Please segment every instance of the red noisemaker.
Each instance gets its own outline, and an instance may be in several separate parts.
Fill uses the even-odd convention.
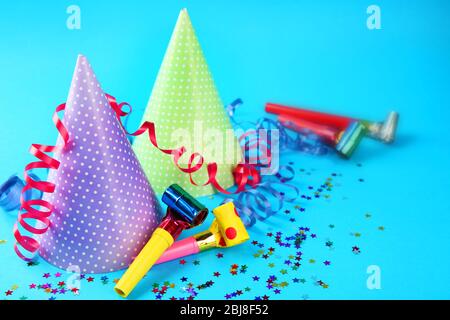
[[[365,133],[365,126],[360,122],[353,119],[316,112],[278,105],[267,102],[266,107],[267,112],[278,114],[278,120],[286,127],[295,131],[302,130],[308,130],[319,136],[324,143],[334,148],[342,156],[349,158],[361,140]]]
[[[285,116],[319,124],[326,126],[333,127],[340,130],[345,130],[349,125],[352,121],[356,121],[358,120],[347,117],[319,112],[310,110],[293,107],[286,106],[278,104],[271,103],[267,103],[265,108],[266,112],[276,114],[281,116]]]
[[[283,126],[292,130],[297,131],[301,128],[302,129],[306,129],[317,135],[321,137],[322,141],[327,144],[334,147],[339,139],[339,137],[341,130],[332,127],[309,121],[304,120],[289,116],[281,115],[277,118],[283,125]]]
[[[395,138],[399,115],[397,112],[391,111],[384,122],[375,122],[366,120],[331,114],[305,109],[293,107],[272,103],[267,103],[265,107],[266,112],[276,114],[283,116],[311,122],[335,128],[342,131],[348,130],[354,122],[358,122],[364,126],[365,130],[363,130],[368,136],[377,140],[387,143],[393,142]]]

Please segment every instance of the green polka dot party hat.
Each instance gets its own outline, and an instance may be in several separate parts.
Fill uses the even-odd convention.
[[[180,13],[161,66],[142,120],[155,123],[158,145],[163,148],[177,148],[182,146],[186,147],[186,153],[180,158],[179,165],[183,167],[187,167],[191,153],[200,153],[204,158],[205,163],[201,169],[192,174],[192,179],[201,186],[192,185],[189,175],[183,172],[175,165],[171,156],[163,153],[151,145],[147,135],[138,136],[133,143],[134,150],[155,192],[160,194],[173,183],[177,183],[194,196],[211,195],[217,191],[210,185],[202,186],[208,179],[206,163],[216,162],[218,166],[216,178],[219,184],[224,188],[232,187],[234,183],[232,171],[241,160],[242,155],[228,116],[220,98],[186,9],[182,9]]]

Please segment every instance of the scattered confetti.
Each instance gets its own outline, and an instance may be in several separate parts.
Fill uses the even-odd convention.
[[[361,252],[360,248],[357,246],[353,246],[352,248],[352,252],[355,254],[360,254]]]
[[[317,287],[328,289],[332,283],[331,272],[336,252],[346,252],[351,246],[353,255],[361,255],[361,248],[353,243],[358,241],[363,232],[368,235],[359,222],[372,218],[372,214],[367,212],[352,224],[342,226],[342,221],[337,221],[335,216],[331,222],[321,219],[321,223],[313,233],[311,226],[301,225],[306,213],[310,216],[314,211],[314,203],[321,202],[327,204],[347,197],[340,194],[335,201],[331,196],[333,191],[341,185],[339,181],[342,175],[336,172],[321,180],[318,186],[312,183],[306,184],[298,202],[284,208],[278,218],[286,222],[280,230],[272,226],[260,233],[255,233],[247,244],[247,254],[249,259],[237,259],[232,254],[225,256],[223,252],[215,251],[196,256],[193,261],[189,258],[178,260],[179,270],[176,277],[170,276],[166,279],[158,279],[158,283],[149,286],[146,292],[153,300],[181,300],[210,299],[211,293],[221,289],[220,296],[227,300],[238,299],[252,299],[259,300],[282,299],[292,296],[292,291],[285,289],[291,286],[303,290],[295,297],[307,300],[315,291],[307,292],[308,288]],[[43,270],[28,283],[16,284],[1,288],[5,298],[26,300],[35,298],[53,300],[60,300],[67,296],[79,296],[83,299],[83,292],[89,292],[93,286],[100,286],[109,291],[120,279],[107,275],[90,275],[80,274],[80,287],[69,287],[64,272],[47,272]],[[211,263],[211,258],[221,260],[214,264],[214,269],[202,275],[195,271]],[[298,172],[305,177],[316,175],[319,171],[315,169],[299,169]],[[27,262],[27,267],[35,267],[39,265],[39,260]],[[380,224],[371,227],[383,232],[386,228]],[[308,280],[311,274],[317,273],[319,277],[312,277],[312,281]],[[349,238],[345,230],[352,230]],[[242,282],[241,288],[232,287]],[[345,242],[344,231],[346,235],[349,242]],[[37,269],[29,269],[31,273]]]

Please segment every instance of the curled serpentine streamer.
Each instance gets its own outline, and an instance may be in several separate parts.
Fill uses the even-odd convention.
[[[239,138],[246,161],[254,162],[256,160],[270,166],[272,159],[272,140],[268,139],[261,139],[258,133],[261,128],[269,132],[272,130],[278,130],[278,142],[280,151],[284,151],[289,149],[317,155],[323,155],[328,153],[329,149],[321,141],[320,137],[309,131],[304,129],[296,128],[295,134],[289,133],[287,128],[283,126],[280,122],[264,117],[260,118],[255,122],[238,122],[235,118],[236,108],[243,104],[242,99],[237,99],[225,107],[230,118],[234,124],[240,127],[245,124],[249,124],[255,128],[250,130],[240,136]],[[262,221],[279,212],[283,207],[285,202],[290,203],[294,202],[299,196],[299,188],[288,182],[294,179],[295,175],[294,169],[288,165],[280,165],[277,174],[268,176],[263,182],[261,176],[256,188],[241,191],[237,196],[225,198],[222,203],[233,201],[236,208],[247,227],[253,226],[257,220]]]
[[[32,260],[40,247],[40,243],[35,236],[43,234],[47,231],[51,223],[49,218],[53,210],[53,205],[49,202],[40,198],[27,198],[27,192],[38,190],[41,194],[46,193],[53,193],[55,188],[55,184],[37,179],[30,171],[34,169],[51,169],[58,170],[60,162],[47,154],[56,152],[65,148],[69,140],[69,135],[58,115],[61,111],[65,110],[65,103],[58,105],[53,115],[52,119],[62,139],[63,143],[58,146],[54,146],[39,144],[32,144],[29,151],[34,156],[39,160],[30,163],[25,166],[24,173],[24,177],[25,185],[22,189],[20,199],[20,208],[18,214],[18,218],[13,228],[13,233],[16,240],[14,247],[16,254],[22,259],[26,261]],[[38,227],[31,225],[28,221],[40,222]],[[27,256],[22,252],[20,248],[24,249],[31,256]],[[28,232],[26,235],[19,227]]]

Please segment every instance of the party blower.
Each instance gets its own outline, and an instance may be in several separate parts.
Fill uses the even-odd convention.
[[[366,126],[368,135],[372,138],[379,140],[386,143],[392,143],[395,139],[395,135],[398,124],[399,114],[394,111],[390,111],[388,115],[384,122],[374,122],[363,120],[362,119],[362,123]]]
[[[176,242],[168,249],[164,253],[156,263],[158,264],[173,260],[186,256],[199,253],[212,248],[221,247],[231,247],[242,243],[248,240],[249,236],[244,225],[235,208],[233,202],[228,202],[214,209],[213,212],[215,218],[209,229],[192,236]]]
[[[150,239],[118,282],[114,289],[121,297],[127,297],[138,283],[162,255],[173,243],[183,230],[196,226],[202,223],[208,214],[208,209],[200,203],[179,186],[177,184],[173,184],[166,189],[162,196],[162,201],[168,206],[166,214],[161,223],[156,229]]]
[[[267,112],[301,119],[307,121],[318,123],[323,125],[337,128],[341,130],[346,130],[352,122],[357,121],[363,124],[366,129],[365,133],[370,137],[385,143],[390,143],[394,141],[398,123],[399,115],[397,112],[391,111],[384,122],[376,122],[337,115],[320,112],[299,108],[286,106],[273,103],[267,103],[265,109]]]
[[[286,115],[279,115],[278,119],[282,125],[295,131],[299,131],[305,129],[310,131],[317,135],[322,139],[324,143],[332,147],[341,155],[347,158],[349,158],[364,136],[365,132],[365,127],[358,121],[351,121],[344,130],[329,126]]]

